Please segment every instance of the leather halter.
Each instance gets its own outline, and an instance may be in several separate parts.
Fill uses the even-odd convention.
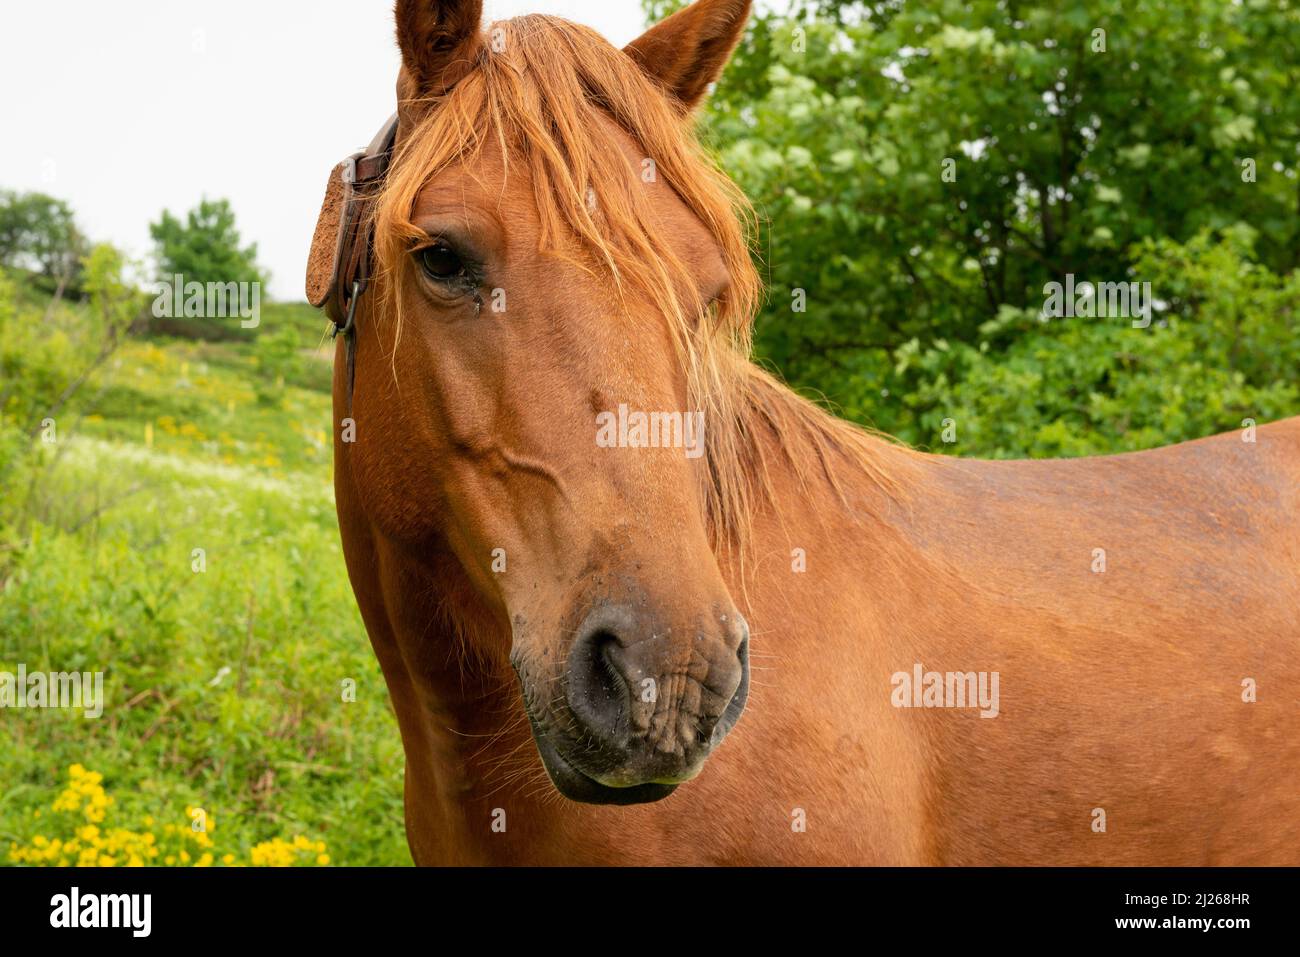
[[[327,222],[325,210],[316,230],[337,228],[337,236],[330,279],[313,304],[322,306],[333,323],[332,338],[343,334],[346,344],[347,374],[347,401],[349,413],[351,409],[355,362],[355,315],[358,302],[367,289],[370,280],[373,239],[373,203],[383,186],[393,155],[399,118],[395,113],[386,122],[366,149],[350,155],[335,170],[342,188],[337,223]]]

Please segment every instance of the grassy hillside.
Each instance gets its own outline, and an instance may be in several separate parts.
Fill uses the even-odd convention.
[[[97,720],[70,709],[0,709],[0,862],[128,864],[408,864],[401,815],[402,751],[386,692],[346,579],[332,501],[328,380],[331,351],[317,314],[303,306],[266,306],[257,340],[228,342],[127,338],[95,372],[60,416],[54,442],[23,435],[31,420],[18,398],[37,373],[11,357],[0,390],[9,454],[0,456],[5,515],[0,520],[0,671],[104,671],[106,706]],[[10,286],[7,322],[39,326],[50,304]],[[55,307],[43,335],[74,340],[89,304]],[[278,363],[271,383],[259,341],[291,330],[299,347],[290,361]],[[78,356],[74,345],[50,375],[70,377]],[[345,701],[345,682],[355,682],[355,701]]]

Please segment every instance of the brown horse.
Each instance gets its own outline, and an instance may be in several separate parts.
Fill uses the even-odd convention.
[[[397,3],[399,117],[392,163],[372,210],[374,272],[334,372],[337,506],[349,575],[394,704],[406,751],[406,832],[417,863],[1300,864],[1300,419],[1148,452],[1074,461],[983,462],[923,454],[830,417],[748,362],[749,325],[760,288],[746,242],[744,202],[694,145],[689,118],[742,32],[749,0],[698,0],[620,51],[584,27],[540,15],[480,27],[480,0]],[[309,284],[327,284],[331,257],[315,249]]]

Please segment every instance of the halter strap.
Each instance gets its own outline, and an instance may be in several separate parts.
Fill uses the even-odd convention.
[[[353,154],[343,161],[341,175],[343,191],[333,275],[330,294],[324,305],[326,313],[334,324],[331,337],[344,336],[346,345],[347,373],[347,408],[351,412],[355,362],[355,318],[357,303],[369,285],[373,242],[372,204],[382,188],[392,159],[399,118],[394,114],[386,122],[365,150]]]

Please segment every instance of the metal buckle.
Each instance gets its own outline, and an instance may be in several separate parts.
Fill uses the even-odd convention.
[[[345,336],[352,334],[354,327],[354,321],[356,306],[363,288],[360,280],[354,280],[344,325],[340,326],[336,323],[331,334],[331,340],[335,339],[341,334]]]

